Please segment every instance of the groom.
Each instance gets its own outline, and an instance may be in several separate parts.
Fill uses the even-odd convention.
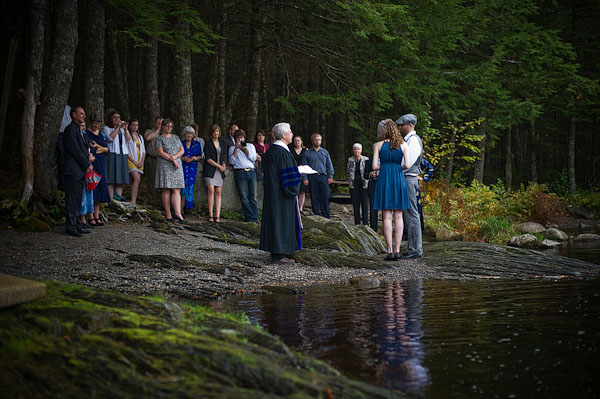
[[[423,254],[422,241],[422,233],[418,205],[419,182],[418,177],[421,171],[420,167],[423,149],[422,141],[415,131],[414,128],[417,122],[416,116],[412,114],[406,114],[397,119],[396,122],[408,145],[408,150],[406,156],[410,167],[403,171],[407,185],[410,204],[410,208],[403,211],[404,221],[407,232],[408,252],[400,256],[400,259],[420,258]]]

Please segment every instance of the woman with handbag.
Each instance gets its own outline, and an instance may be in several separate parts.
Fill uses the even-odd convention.
[[[225,176],[227,153],[227,146],[224,141],[220,139],[221,130],[219,126],[215,124],[210,128],[208,138],[205,144],[205,158],[203,170],[204,183],[207,188],[208,198],[208,206],[209,222],[220,222],[221,199],[223,180]],[[215,209],[213,213],[213,205]]]
[[[91,125],[90,129],[86,130],[86,134],[89,142],[90,152],[96,159],[92,162],[93,170],[101,176],[101,179],[93,191],[94,210],[92,215],[88,215],[88,223],[92,226],[101,226],[105,223],[100,219],[99,212],[101,203],[107,203],[111,201],[105,176],[106,164],[105,154],[107,154],[109,150],[104,132],[100,131],[101,119],[97,114],[93,114],[90,119]]]

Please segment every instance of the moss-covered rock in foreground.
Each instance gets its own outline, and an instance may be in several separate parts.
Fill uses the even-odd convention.
[[[4,398],[57,397],[66,398],[107,397],[250,398],[385,398],[398,397],[395,393],[343,377],[334,369],[318,361],[291,352],[281,341],[248,322],[245,317],[218,313],[196,306],[165,301],[159,298],[137,297],[48,282],[46,297],[38,301],[0,311],[0,385]]]

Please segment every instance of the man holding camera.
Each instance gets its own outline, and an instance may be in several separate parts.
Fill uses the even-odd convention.
[[[254,164],[257,158],[255,147],[252,145],[246,145],[245,139],[246,133],[241,129],[234,132],[235,144],[229,148],[228,154],[229,156],[229,163],[233,166],[235,183],[239,194],[245,221],[256,223],[258,222],[257,195],[257,182]]]

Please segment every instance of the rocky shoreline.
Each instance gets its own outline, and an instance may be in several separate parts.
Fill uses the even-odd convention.
[[[109,223],[78,239],[65,235],[61,226],[46,232],[17,232],[11,229],[0,230],[0,241],[4,250],[0,272],[14,276],[44,280],[53,280],[134,294],[144,294],[196,300],[216,299],[235,294],[271,291],[276,287],[297,290],[306,285],[323,284],[343,284],[362,279],[391,281],[418,278],[474,279],[479,278],[595,278],[600,276],[597,265],[571,259],[546,255],[536,251],[477,243],[453,242],[428,244],[425,249],[425,257],[419,260],[383,261],[383,240],[365,226],[355,226],[340,218],[331,221],[318,217],[304,217],[305,226],[303,238],[306,249],[295,254],[296,264],[289,266],[269,264],[269,254],[257,249],[259,225],[230,220],[212,224],[190,214],[184,223],[165,223],[158,213],[151,211],[146,217],[132,217],[131,211],[126,218],[113,214]],[[512,267],[506,262],[520,260],[519,267]]]

